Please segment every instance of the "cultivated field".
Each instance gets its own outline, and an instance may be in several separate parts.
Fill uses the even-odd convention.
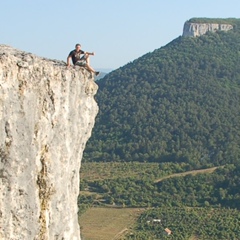
[[[134,223],[137,218],[144,210],[139,208],[89,208],[84,214],[79,217],[79,220],[81,228],[81,232],[82,240],[118,240],[123,239],[123,237],[127,232],[131,231],[131,227]]]

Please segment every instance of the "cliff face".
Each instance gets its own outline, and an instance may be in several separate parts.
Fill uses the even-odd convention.
[[[234,28],[233,27],[231,24],[227,24],[209,23],[197,23],[185,22],[183,30],[183,36],[187,36],[194,37],[202,35],[209,31],[213,32],[218,31],[228,31]]]
[[[91,74],[82,68],[67,70],[63,62],[41,58],[29,53],[23,52],[4,45],[0,45],[0,182],[0,239],[12,240],[33,239],[39,240],[67,239],[71,240],[80,239],[77,211],[77,199],[79,191],[79,172],[83,150],[87,141],[90,136],[98,110],[98,106],[93,97],[97,91],[97,87]]]

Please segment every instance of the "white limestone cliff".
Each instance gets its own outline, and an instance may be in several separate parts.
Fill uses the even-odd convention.
[[[83,152],[86,143],[90,136],[98,110],[94,97],[98,87],[90,73],[81,68],[73,69],[67,69],[63,62],[38,57],[32,54],[17,50],[5,45],[0,45],[0,240],[76,240],[80,239],[77,211],[77,199],[79,192],[79,171]]]
[[[213,32],[220,31],[228,31],[234,28],[233,27],[231,24],[207,23],[197,23],[187,22],[189,21],[185,22],[183,30],[183,36],[188,37],[195,37],[203,35],[207,32],[209,31]]]

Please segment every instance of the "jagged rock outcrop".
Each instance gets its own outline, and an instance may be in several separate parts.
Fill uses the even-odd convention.
[[[17,50],[5,45],[0,45],[0,182],[0,240],[7,240],[64,240],[75,240],[80,239],[77,211],[77,199],[79,192],[79,172],[83,150],[87,141],[90,136],[99,107],[93,98],[98,88],[91,74],[82,68],[74,69],[67,69],[65,63],[55,60],[51,60],[38,57],[32,54]]]
[[[194,37],[202,35],[209,31],[213,32],[220,31],[228,31],[234,28],[233,27],[231,24],[207,23],[196,23],[188,22],[189,21],[185,22],[183,30],[183,36],[188,37]]]

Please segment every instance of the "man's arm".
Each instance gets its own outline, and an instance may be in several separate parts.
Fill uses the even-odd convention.
[[[90,55],[95,55],[95,53],[94,52],[90,53],[91,52],[85,52],[85,54]]]

